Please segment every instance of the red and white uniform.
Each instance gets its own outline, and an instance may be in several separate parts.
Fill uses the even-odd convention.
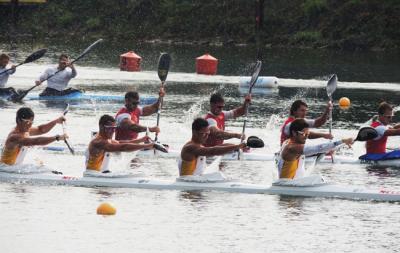
[[[287,120],[284,123],[281,129],[281,134],[280,143],[282,147],[283,142],[290,138],[290,129],[291,121],[292,123],[295,119],[294,117],[290,116],[289,116]],[[311,129],[312,128],[313,128],[315,124],[315,120],[309,119],[304,119]]]
[[[209,127],[216,127],[224,132],[225,128],[225,121],[234,118],[234,111],[232,110],[230,111],[222,111],[219,115],[215,115],[210,112],[208,112],[204,118],[208,121],[209,125]],[[211,136],[210,135],[204,146],[208,147],[212,147],[214,146],[223,144],[224,139],[219,139],[215,137]]]
[[[134,111],[129,111],[124,107],[117,112],[116,116],[117,126],[119,126],[123,120],[128,119],[130,119],[133,123],[138,124],[139,124],[139,119],[143,112],[143,111],[141,107],[137,107]],[[129,129],[122,129],[118,127],[116,130],[116,135],[115,139],[118,140],[130,140],[137,139],[138,135],[138,133]]]
[[[377,130],[378,135],[375,139],[367,141],[366,144],[366,153],[369,154],[375,154],[386,153],[386,145],[388,136],[384,136],[385,131],[389,128],[388,127],[384,125],[379,121],[376,121],[372,122],[371,127],[375,128],[376,132]]]

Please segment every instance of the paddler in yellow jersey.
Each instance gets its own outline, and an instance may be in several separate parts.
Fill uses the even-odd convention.
[[[32,137],[35,136],[42,135],[49,132],[57,124],[62,124],[66,119],[62,116],[45,124],[36,127],[32,127],[33,122],[34,118],[34,112],[30,108],[26,107],[22,107],[17,111],[16,118],[16,126],[9,134],[5,142],[1,157],[1,163],[9,165],[15,165],[22,164],[24,158],[27,151],[28,146],[42,145],[46,145],[55,141],[64,140],[68,137],[65,135],[43,136],[39,137]]]
[[[209,125],[208,121],[202,118],[198,118],[193,121],[192,126],[192,139],[183,146],[178,164],[180,176],[197,175],[202,175],[206,166],[206,156],[214,156],[223,155],[246,147],[245,143],[237,144],[226,144],[209,147],[204,146],[207,140],[210,133]]]
[[[301,178],[305,176],[305,169],[304,164],[305,160],[305,156],[316,155],[314,154],[325,153],[344,143],[350,146],[353,142],[352,138],[343,139],[338,141],[322,143],[322,144],[311,145],[307,145],[306,141],[310,133],[309,129],[309,125],[305,119],[295,119],[290,126],[290,133],[289,138],[282,145],[278,162],[279,178],[294,179]]]
[[[116,129],[116,125],[114,117],[107,115],[103,115],[99,121],[99,131],[97,135],[93,138],[89,144],[88,150],[86,156],[86,172],[92,172],[109,173],[108,165],[111,152],[126,152],[139,150],[144,149],[151,149],[155,148],[160,149],[161,145],[154,143],[140,144],[138,143],[146,141],[150,138],[145,137],[130,141],[117,141],[112,139],[113,136]]]

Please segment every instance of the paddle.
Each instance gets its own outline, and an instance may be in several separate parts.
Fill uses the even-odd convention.
[[[375,128],[369,127],[362,127],[359,131],[355,140],[353,141],[366,141],[374,139],[377,137],[378,137],[378,133]]]
[[[87,48],[76,58],[71,62],[70,61],[70,65],[79,60],[89,53],[96,45],[102,41],[103,41],[103,39],[99,39],[93,43]],[[36,87],[39,85],[35,85],[30,88],[16,95],[14,95],[10,98],[13,102],[17,102],[22,100],[28,93]],[[59,70],[54,73],[55,74],[50,75],[45,79],[40,82],[42,83],[48,80],[52,77],[54,76],[62,70]]]
[[[41,49],[37,51],[36,51],[28,56],[25,60],[25,61],[16,65],[15,68],[24,64],[32,62],[37,60],[41,58],[47,51],[47,49]],[[7,69],[1,72],[0,71],[0,75],[4,74],[12,70],[12,68],[8,69]]]
[[[326,89],[327,95],[331,103],[332,103],[332,96],[335,91],[337,87],[337,75],[333,73],[327,83]],[[329,134],[332,134],[332,126],[333,118],[332,114],[333,108],[329,113]],[[332,163],[334,162],[333,157],[333,153],[331,156]]]
[[[248,94],[251,95],[252,90],[257,80],[262,66],[262,62],[259,60],[258,60],[255,65],[251,79],[249,85],[249,90]],[[247,103],[246,102],[245,109],[245,114],[243,126],[242,130],[242,134],[241,143],[244,141],[244,137],[246,126],[248,114],[248,109],[249,107]],[[240,160],[240,152],[238,152],[238,160]]]
[[[64,139],[64,141],[66,145],[71,153],[72,154],[74,155],[75,153],[74,149],[72,148],[67,139]],[[64,108],[63,114],[64,116],[68,113],[69,109],[69,104],[67,104],[65,110]],[[66,129],[65,122],[63,122],[62,125],[63,130],[63,134],[66,134]]]
[[[170,55],[167,53],[161,53],[158,64],[158,75],[161,82],[161,88],[163,88],[167,77],[170,65],[171,59]],[[157,110],[157,127],[159,126],[160,118],[160,112],[162,107],[163,101],[163,97],[159,97],[160,103],[159,101],[159,106]],[[153,141],[157,142],[158,138],[158,133],[155,133],[155,140]]]

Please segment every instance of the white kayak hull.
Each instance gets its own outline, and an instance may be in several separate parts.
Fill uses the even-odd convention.
[[[387,201],[400,202],[400,191],[394,191],[382,189],[380,190],[369,190],[361,187],[343,186],[327,184],[315,186],[298,187],[294,186],[273,186],[267,187],[263,185],[249,184],[231,181],[225,182],[205,183],[174,181],[160,180],[145,178],[110,178],[88,177],[79,177],[50,174],[24,174],[0,172],[0,181],[7,182],[19,182],[52,185],[67,185],[87,187],[103,187],[126,188],[152,189],[163,190],[182,190],[190,191],[195,190],[218,191],[253,194],[265,194],[280,195],[302,197],[323,197],[362,200]]]

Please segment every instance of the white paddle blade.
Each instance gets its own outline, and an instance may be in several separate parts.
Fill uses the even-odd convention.
[[[335,74],[333,74],[330,78],[327,83],[327,85],[326,89],[328,97],[331,98],[337,87],[337,75]]]

